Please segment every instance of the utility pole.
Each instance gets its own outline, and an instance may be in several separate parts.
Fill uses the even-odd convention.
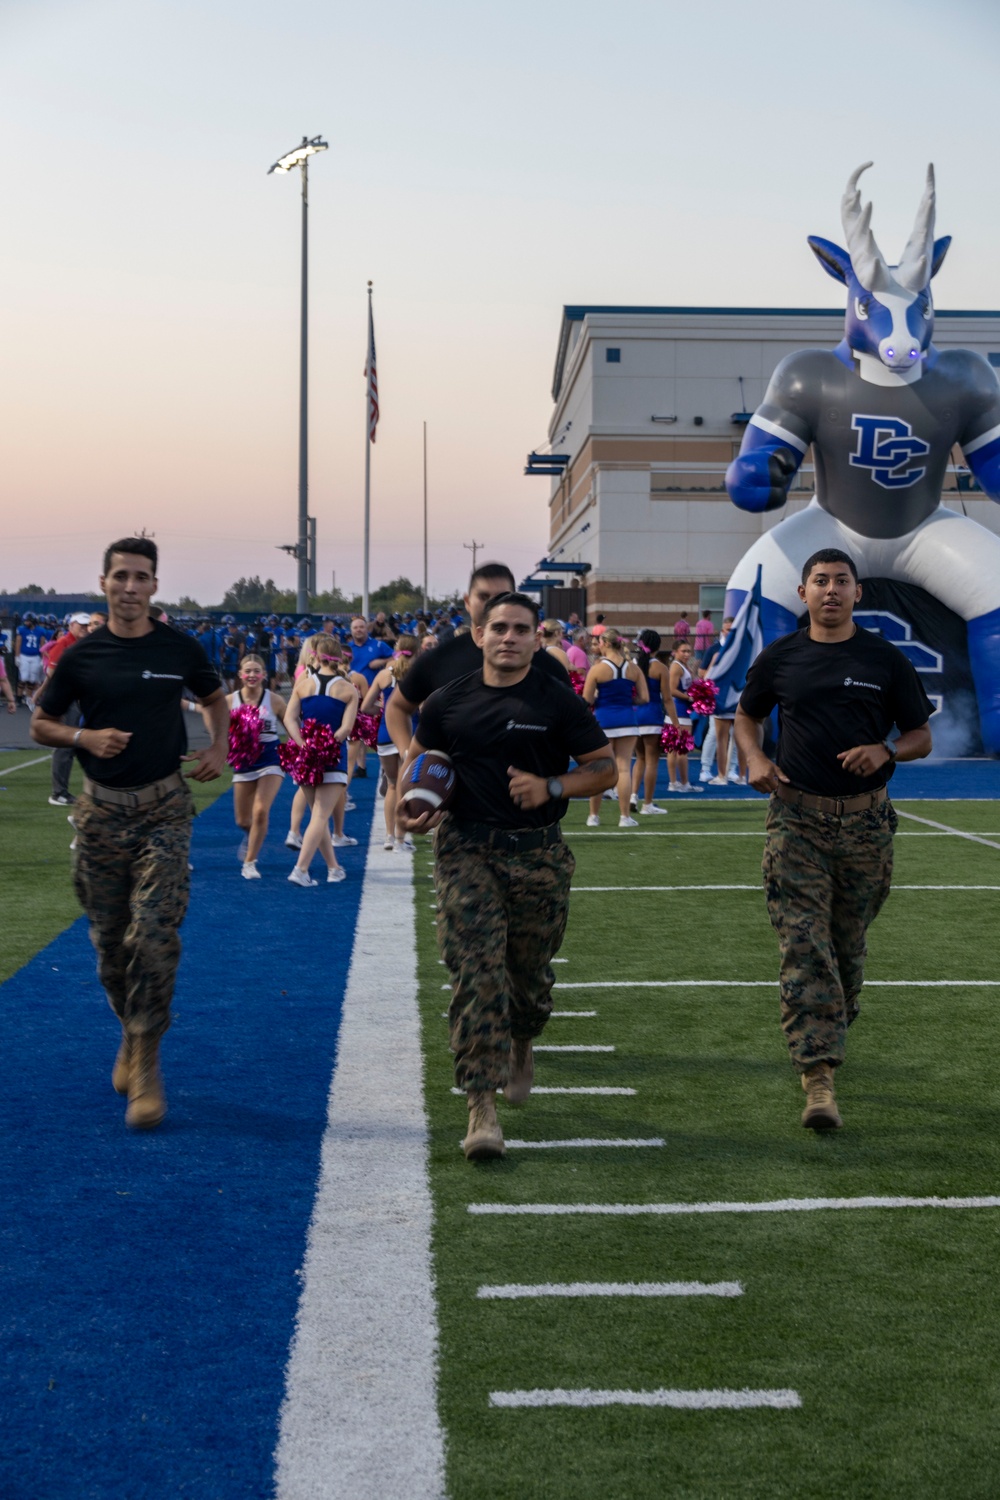
[[[297,610],[301,615],[308,610],[308,592],[315,592],[315,520],[308,515],[308,157],[329,148],[320,136],[310,139],[304,136],[300,145],[282,157],[268,169],[268,173],[289,173],[295,165],[300,168],[301,184],[300,358],[299,363],[299,448],[298,471],[298,538],[294,548],[288,545],[280,547],[297,559]]]
[[[427,424],[424,420],[423,425],[423,611],[425,615],[428,611],[428,501],[427,478]]]
[[[485,547],[485,543],[474,541],[467,544],[463,544],[464,550],[471,550],[472,554],[472,572],[475,573],[477,555],[478,551]]]

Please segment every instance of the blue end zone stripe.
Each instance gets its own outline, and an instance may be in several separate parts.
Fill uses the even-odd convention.
[[[357,783],[358,811],[347,820],[359,848],[338,851],[349,880],[305,891],[286,882],[294,855],[282,846],[292,788],[286,783],[274,807],[258,883],[240,879],[230,797],[224,797],[195,823],[193,888],[171,1030],[164,1041],[164,1070],[170,1112],[162,1128],[145,1136],[127,1133],[109,1074],[119,1034],[95,975],[85,923],[79,920],[0,989],[7,1044],[0,1059],[0,1123],[6,1146],[0,1162],[3,1341],[0,1356],[5,1441],[0,1451],[0,1495],[78,1500],[125,1495],[143,1500],[185,1495],[237,1500],[271,1497],[278,1414],[299,1293],[298,1278],[313,1201],[344,988],[358,910],[375,782]]]

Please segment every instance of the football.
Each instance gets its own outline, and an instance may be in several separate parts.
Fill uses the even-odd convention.
[[[448,807],[453,798],[456,786],[456,777],[450,757],[444,752],[431,750],[421,753],[411,764],[402,780],[400,791],[400,801],[406,805],[408,815],[415,818],[427,813],[435,813]]]

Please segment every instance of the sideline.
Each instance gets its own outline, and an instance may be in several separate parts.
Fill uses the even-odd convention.
[[[51,760],[51,755],[43,755],[33,760],[10,767],[6,767],[0,766],[0,776],[12,774],[13,772],[28,768],[42,763]]]
[[[899,817],[915,821],[935,830],[939,830],[947,834],[985,845],[994,849],[1000,850],[1000,843],[990,839],[974,833],[968,833],[945,824],[904,811],[897,806],[896,810]]]
[[[444,1493],[444,1438],[437,1415],[437,1321],[431,1258],[432,1205],[427,1162],[428,1132],[424,1104],[417,994],[413,868],[408,857],[384,852],[381,810],[376,805],[331,1091],[317,1193],[302,1273],[302,1290],[289,1362],[276,1458],[277,1500],[378,1500],[405,1495],[408,1500],[438,1500]]]

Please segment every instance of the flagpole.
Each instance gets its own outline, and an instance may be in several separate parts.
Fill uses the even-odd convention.
[[[423,572],[423,611],[426,616],[428,610],[428,504],[427,481],[427,424],[424,420],[423,425]]]
[[[364,505],[364,537],[362,614],[366,621],[369,615],[369,573],[370,551],[370,479],[371,455],[370,370],[365,399],[365,482]],[[369,337],[369,361],[371,356],[372,302],[372,282],[368,281]]]

